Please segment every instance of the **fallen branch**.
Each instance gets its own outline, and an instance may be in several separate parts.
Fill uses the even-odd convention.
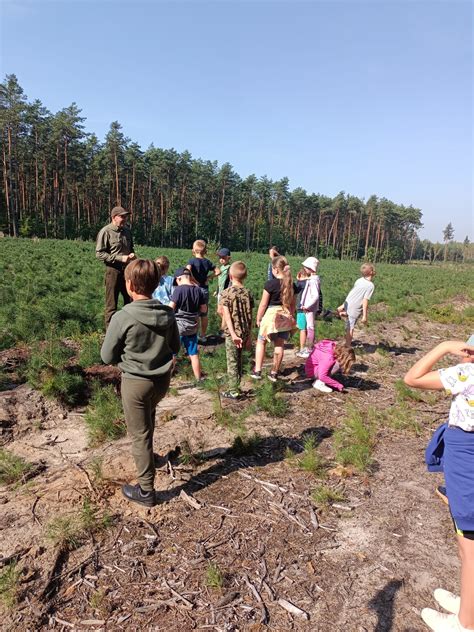
[[[181,490],[180,494],[179,495],[182,500],[183,500],[193,508],[196,509],[200,509],[202,506],[202,504],[191,496],[187,494],[184,490]]]
[[[188,609],[192,609],[194,606],[194,604],[183,596],[170,586],[166,579],[163,579],[163,583],[166,588],[177,598],[181,600]]]
[[[277,603],[288,612],[293,615],[297,617],[303,618],[308,621],[310,618],[309,614],[305,611],[296,606],[290,602],[280,597],[277,602]]]

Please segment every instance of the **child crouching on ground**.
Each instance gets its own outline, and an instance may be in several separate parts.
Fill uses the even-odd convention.
[[[439,588],[434,591],[435,601],[451,614],[442,613],[430,608],[422,609],[421,616],[425,623],[436,632],[463,632],[474,629],[474,346],[460,341],[448,341],[440,344],[418,361],[406,374],[404,380],[408,386],[423,389],[445,390],[452,398],[447,429],[444,433],[444,457],[443,466],[450,511],[457,537],[461,562],[461,591],[460,598],[443,589]],[[434,371],[435,364],[447,355],[454,355],[460,358],[458,365]]]
[[[132,439],[132,452],[138,475],[138,485],[124,485],[121,490],[127,499],[149,507],[157,504],[154,487],[155,469],[153,449],[153,439],[156,405],[165,395],[169,387],[173,355],[179,351],[179,335],[173,310],[152,298],[152,293],[159,283],[160,274],[157,265],[151,260],[138,259],[129,264],[125,270],[126,289],[133,302],[125,306],[112,316],[101,350],[101,358],[105,364],[117,364],[121,371],[121,393],[128,433]]]
[[[367,324],[368,320],[368,303],[373,294],[375,287],[372,281],[376,274],[375,267],[369,263],[363,263],[360,269],[362,276],[356,281],[352,289],[347,296],[345,302],[337,308],[338,312],[341,316],[347,317],[346,326],[346,344],[350,346],[352,343],[355,326],[362,315],[361,324]]]
[[[190,360],[194,376],[197,381],[202,381],[202,377],[198,346],[198,336],[197,336],[199,316],[207,313],[207,301],[200,288],[194,282],[190,271],[186,268],[180,268],[175,272],[174,283],[175,287],[171,296],[170,307],[175,311],[180,340]]]
[[[235,399],[241,396],[240,387],[242,372],[242,355],[243,349],[249,349],[251,341],[252,313],[254,301],[250,291],[243,286],[247,273],[247,267],[243,261],[237,261],[230,266],[229,275],[232,285],[221,293],[221,305],[223,312],[225,324],[224,332],[227,363],[228,383],[229,389],[221,394],[226,398]]]
[[[329,393],[333,390],[342,391],[344,386],[331,376],[339,370],[344,374],[348,374],[355,361],[355,354],[352,348],[341,342],[337,343],[332,340],[322,340],[315,345],[305,364],[305,370],[307,377],[314,378],[313,388],[325,393]]]

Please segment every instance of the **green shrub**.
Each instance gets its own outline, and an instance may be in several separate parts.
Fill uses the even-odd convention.
[[[10,609],[14,607],[17,602],[19,589],[19,584],[20,572],[15,561],[4,567],[0,572],[0,600],[6,608]]]
[[[213,562],[209,562],[208,566],[206,570],[206,586],[213,588],[219,589],[223,587],[224,581],[224,576],[221,570],[217,564]]]
[[[20,482],[32,469],[34,465],[20,457],[3,448],[0,448],[0,484],[10,484]]]
[[[336,453],[335,457],[337,462],[345,466],[352,466],[361,472],[368,471],[373,462],[372,454],[375,442],[374,420],[372,415],[359,410],[352,406],[349,407],[347,416],[343,421],[343,426],[334,433],[334,444],[336,449]]]
[[[274,417],[283,417],[288,413],[289,405],[287,401],[280,393],[281,386],[274,386],[274,384],[270,382],[264,381],[256,390],[256,402],[259,409],[264,411]]]
[[[87,426],[90,440],[93,445],[99,444],[109,440],[115,440],[125,435],[126,431],[126,426],[124,420],[124,416],[121,402],[112,385],[104,387],[99,384],[95,384],[90,402],[85,414],[85,422]]]
[[[314,489],[311,493],[311,497],[314,503],[318,506],[327,506],[334,502],[340,502],[345,500],[344,495],[340,492],[326,485],[321,484]]]
[[[73,515],[61,516],[52,519],[46,526],[46,536],[53,544],[67,550],[72,550],[79,547],[89,536],[96,534],[111,526],[112,522],[112,516],[107,512],[101,511],[99,507],[94,504],[86,497],[79,512]]]
[[[250,456],[256,454],[261,443],[263,438],[255,433],[248,436],[238,436],[234,439],[233,444],[231,448],[232,454],[236,456]]]
[[[78,358],[78,365],[85,368],[101,363],[100,348],[101,350],[101,335],[98,333],[93,333],[80,338],[80,350]]]
[[[325,477],[327,464],[324,458],[318,453],[316,436],[308,436],[303,443],[303,451],[299,453],[294,452],[288,448],[285,455],[292,464],[303,470],[311,473],[315,476],[321,478]]]

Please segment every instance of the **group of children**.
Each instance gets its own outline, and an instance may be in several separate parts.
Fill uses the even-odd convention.
[[[138,259],[128,264],[125,270],[126,289],[133,301],[115,313],[107,330],[101,353],[104,363],[118,365],[122,373],[122,399],[128,430],[132,438],[132,451],[138,471],[138,486],[123,486],[123,493],[129,499],[152,507],[156,502],[153,486],[154,477],[153,436],[156,404],[166,394],[177,355],[182,346],[189,357],[195,380],[204,380],[199,358],[199,343],[205,341],[208,322],[209,282],[218,277],[217,300],[227,358],[228,388],[221,395],[231,399],[239,399],[243,367],[243,349],[251,350],[254,301],[250,292],[245,286],[247,267],[244,261],[230,262],[231,252],[224,247],[217,252],[220,267],[216,267],[207,257],[206,243],[201,239],[193,243],[192,259],[169,275],[170,262],[165,255],[155,261]],[[288,260],[271,248],[268,275],[257,311],[256,322],[259,329],[255,349],[255,363],[250,375],[254,380],[261,380],[266,344],[271,341],[274,346],[273,363],[267,378],[275,383],[279,377],[285,344],[296,325],[296,297],[298,297],[298,326],[301,332],[307,332],[298,355],[306,359],[305,373],[314,380],[313,387],[321,391],[342,390],[344,386],[332,376],[338,369],[347,374],[356,358],[349,344],[359,312],[367,318],[367,303],[373,290],[372,279],[376,271],[367,263],[362,268],[363,275],[336,314],[348,319],[347,343],[324,340],[314,345],[314,322],[321,305],[321,290],[316,257],[306,258],[296,284],[293,280]],[[356,299],[361,305],[353,304],[351,297],[357,289]],[[357,287],[363,281],[365,294]]]

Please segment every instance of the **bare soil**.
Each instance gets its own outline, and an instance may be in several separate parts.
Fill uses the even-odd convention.
[[[211,393],[182,383],[159,405],[155,445],[158,468],[156,483],[162,502],[150,511],[125,501],[119,487],[135,477],[128,438],[95,449],[89,446],[82,411],[62,408],[25,385],[0,393],[0,439],[6,448],[40,466],[37,475],[21,485],[0,488],[0,565],[17,558],[20,575],[17,606],[2,613],[2,630],[148,630],[168,632],[193,630],[238,631],[395,631],[412,632],[425,629],[418,613],[423,606],[433,606],[432,590],[439,586],[457,592],[459,567],[448,509],[433,492],[443,476],[426,473],[422,455],[431,433],[446,417],[450,402],[439,396],[428,402],[410,402],[422,427],[420,434],[379,426],[373,471],[362,476],[343,468],[334,469],[328,483],[342,492],[346,500],[328,508],[316,506],[309,495],[318,482],[312,473],[299,469],[287,455],[287,447],[297,452],[308,435],[315,435],[321,454],[331,461],[334,454],[332,435],[351,404],[363,410],[372,405],[384,411],[396,405],[395,383],[422,353],[444,338],[466,338],[470,332],[411,315],[360,331],[356,372],[346,380],[347,392],[322,395],[301,377],[293,349],[285,357],[286,389],[291,411],[281,420],[257,413],[244,420],[248,431],[263,438],[256,454],[239,458],[228,451],[236,435],[215,422]],[[113,524],[72,551],[53,544],[47,538],[47,526],[53,517],[77,513],[86,497],[113,516]],[[117,376],[103,369],[91,369],[94,376],[113,383]],[[170,459],[177,446],[185,453],[199,454],[200,459]],[[250,405],[248,401],[226,403],[235,413]],[[211,574],[217,567],[223,576],[213,588]],[[101,477],[93,477],[93,463],[101,462]]]

